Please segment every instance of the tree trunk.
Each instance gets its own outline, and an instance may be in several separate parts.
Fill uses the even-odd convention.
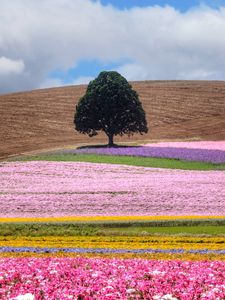
[[[114,145],[113,139],[114,135],[110,133],[108,135],[107,133],[108,139],[108,145],[109,147],[113,147]]]

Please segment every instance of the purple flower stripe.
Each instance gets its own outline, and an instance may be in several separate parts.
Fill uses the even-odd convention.
[[[152,248],[146,249],[127,249],[93,248],[57,248],[37,247],[0,247],[0,253],[12,252],[16,252],[20,253],[22,252],[43,253],[54,253],[58,252],[71,253],[117,253],[121,254],[126,253],[137,253],[135,254],[142,253],[157,253],[178,254],[188,253],[201,254],[218,254],[223,255],[225,254],[225,250],[215,250],[203,249],[199,250],[193,249],[195,250],[173,249],[150,249]]]
[[[197,149],[192,149],[172,147],[164,147],[142,146],[138,147],[123,147],[101,148],[90,148],[68,151],[79,154],[81,153],[88,154],[114,155],[125,156],[140,156],[145,157],[166,158],[177,159],[191,161],[198,161],[216,163],[225,163],[225,151],[219,150]]]

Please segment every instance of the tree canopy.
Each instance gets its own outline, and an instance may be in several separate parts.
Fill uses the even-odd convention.
[[[115,135],[120,135],[138,133],[142,134],[148,132],[146,117],[140,101],[137,92],[133,90],[131,86],[126,79],[117,72],[113,71],[104,71],[99,74],[97,78],[90,82],[87,88],[85,95],[81,97],[76,107],[74,118],[75,129],[80,133],[87,134],[91,137],[97,135],[99,131],[103,131],[108,137],[108,146],[114,146],[113,139]]]

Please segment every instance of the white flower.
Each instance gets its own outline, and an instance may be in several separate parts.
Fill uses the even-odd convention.
[[[137,292],[136,291],[136,290],[132,288],[128,289],[127,290],[128,295],[129,294]]]
[[[26,294],[17,296],[17,297],[13,299],[15,300],[35,300],[35,296],[33,294],[29,293]]]
[[[168,295],[164,295],[162,298],[162,300],[178,300],[178,299],[174,297],[170,294],[166,294]]]
[[[167,294],[163,296],[156,295],[152,298],[155,300],[178,300],[178,299],[174,297],[170,294]]]
[[[156,300],[160,300],[161,298],[161,296],[157,295],[153,296],[153,299]]]
[[[156,270],[153,271],[149,274],[154,275],[161,275],[159,274],[164,275],[165,274],[164,270],[163,272]]]

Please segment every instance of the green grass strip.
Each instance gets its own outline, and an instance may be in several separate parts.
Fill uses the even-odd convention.
[[[130,224],[123,224],[122,227],[120,223],[116,224],[115,223],[99,224],[89,224],[67,223],[20,223],[2,223],[0,226],[0,236],[97,236],[115,236],[117,235],[122,236],[124,235],[129,236],[158,235],[197,235],[220,236],[225,236],[225,224],[221,225],[211,225],[204,223],[200,225],[186,226],[156,226],[152,224],[141,223],[141,224],[134,223]]]
[[[177,169],[190,170],[225,170],[225,164],[217,164],[200,162],[192,161],[185,161],[176,159],[154,158],[147,157],[127,156],[116,156],[106,155],[84,154],[48,154],[50,155],[28,156],[19,159],[25,161],[41,160],[48,161],[63,161],[84,162],[99,163],[122,164],[127,165],[148,167],[161,168]]]
[[[150,235],[154,234],[161,235],[183,235],[181,236],[190,235],[192,236],[197,235],[218,236],[224,236],[225,238],[225,226],[180,226],[176,227],[137,227],[113,228],[106,230],[105,229],[101,231],[102,235],[133,235],[137,236],[144,235]]]

